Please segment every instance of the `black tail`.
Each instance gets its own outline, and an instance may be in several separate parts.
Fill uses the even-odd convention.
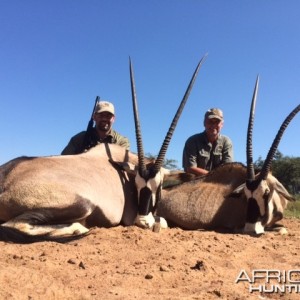
[[[52,241],[60,243],[65,243],[80,239],[81,238],[90,234],[90,230],[88,233],[77,235],[66,237],[60,237],[50,236],[49,234],[37,235],[28,235],[14,228],[2,226],[0,226],[0,240],[6,242],[10,243],[27,244],[35,243],[37,242]]]

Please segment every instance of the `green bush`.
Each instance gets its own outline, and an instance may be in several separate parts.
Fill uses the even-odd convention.
[[[286,211],[285,209],[284,216],[287,217],[292,217],[299,218],[300,220],[300,195],[299,195],[295,197],[296,199],[296,201],[294,202],[290,202],[288,205]]]

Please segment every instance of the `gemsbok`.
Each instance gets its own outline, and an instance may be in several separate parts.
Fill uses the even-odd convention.
[[[203,56],[196,68],[181,102],[173,119],[155,162],[146,164],[145,161],[142,138],[138,110],[135,83],[132,65],[130,61],[130,73],[132,97],[135,124],[136,138],[138,154],[138,166],[125,163],[122,167],[129,173],[133,173],[135,175],[135,179],[137,191],[138,203],[138,213],[135,224],[144,228],[153,228],[157,222],[163,228],[167,228],[167,224],[163,218],[155,218],[154,213],[161,195],[162,186],[165,176],[171,175],[167,169],[163,168],[163,164],[166,152],[180,116],[186,103],[200,68],[207,56],[207,54]]]
[[[139,211],[142,215],[146,209],[143,205],[143,201],[138,205],[137,201],[138,197],[148,196],[148,191],[144,192],[144,187],[141,178],[151,178],[146,183],[153,191],[157,192],[156,186],[153,187],[152,175],[160,172],[162,162],[170,140],[204,58],[202,58],[195,71],[173,120],[152,173],[150,174],[145,171],[146,160],[140,150],[138,156],[117,145],[111,144],[100,144],[81,154],[73,155],[38,157],[20,157],[12,160],[0,166],[0,240],[24,243],[29,243],[44,240],[52,240],[62,242],[81,237],[88,233],[91,227],[112,227],[120,224],[133,225],[137,219],[139,225],[144,223],[137,216]],[[124,163],[135,166],[139,165],[139,175],[127,173],[121,168]],[[132,65],[130,59],[130,75],[133,80]],[[138,135],[137,140],[142,137]]]
[[[287,205],[288,201],[293,201],[294,199],[280,182],[271,174],[270,170],[272,161],[282,136],[286,128],[290,122],[300,110],[300,104],[295,108],[283,122],[274,140],[261,170],[256,175],[254,170],[252,150],[252,133],[259,78],[257,77],[251,105],[247,135],[247,167],[239,163],[230,163],[222,165],[211,172],[207,175],[193,181],[176,186],[162,191],[160,201],[158,202],[157,215],[167,220],[170,225],[176,226],[186,229],[210,229],[214,230],[223,229],[228,229],[234,231],[249,233],[262,234],[264,230],[272,228],[275,223],[283,218],[283,212]]]

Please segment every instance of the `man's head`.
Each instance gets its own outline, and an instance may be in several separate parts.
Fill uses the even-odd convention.
[[[111,103],[107,101],[99,101],[96,105],[93,118],[96,124],[97,131],[98,130],[104,132],[109,132],[115,119],[115,112],[114,105]]]
[[[115,114],[114,105],[111,103],[107,101],[99,101],[96,105],[94,113],[97,114],[95,113],[109,112],[113,115]]]
[[[220,109],[216,108],[212,108],[208,110],[205,114],[205,118],[204,122],[207,119],[217,119],[221,121],[223,121],[223,113]]]
[[[223,112],[220,109],[216,108],[211,108],[205,113],[204,120],[204,125],[207,136],[210,142],[211,142],[215,141],[218,137],[223,126],[224,120],[223,116]]]

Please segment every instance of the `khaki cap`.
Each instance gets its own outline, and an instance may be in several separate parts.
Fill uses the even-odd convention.
[[[223,121],[223,113],[220,109],[216,108],[211,108],[213,109],[209,109],[205,114],[205,120],[207,119],[211,119],[215,118],[220,120]]]
[[[109,112],[114,115],[115,114],[114,105],[111,103],[107,101],[99,101],[96,106],[95,108],[95,112],[93,113]]]

